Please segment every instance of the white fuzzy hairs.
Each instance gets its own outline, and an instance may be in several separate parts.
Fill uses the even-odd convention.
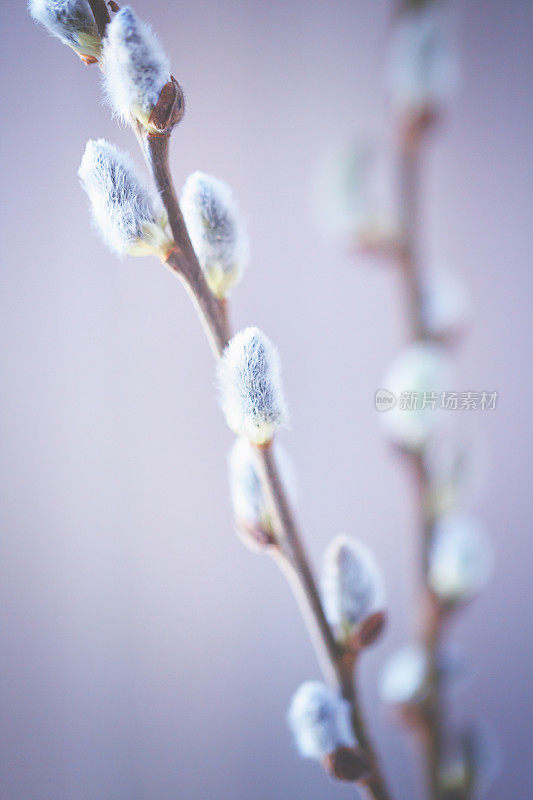
[[[180,203],[187,229],[194,249],[205,277],[213,293],[218,297],[225,297],[229,291],[240,279],[248,261],[248,241],[244,226],[229,186],[215,177],[197,171],[189,176],[183,187]]]
[[[410,451],[416,451],[425,446],[434,434],[445,426],[449,419],[437,403],[435,409],[428,405],[422,408],[424,395],[434,395],[438,399],[443,391],[453,388],[454,379],[452,363],[447,352],[442,346],[429,342],[415,342],[406,347],[398,353],[385,375],[383,385],[395,398],[395,405],[380,414],[380,421],[387,436],[395,445]],[[414,404],[404,403],[404,397],[407,401],[410,395],[414,398]]]
[[[109,103],[117,115],[125,121],[131,121],[132,115],[145,125],[150,126],[149,119],[154,107],[157,103],[163,86],[170,80],[170,64],[157,38],[148,25],[137,17],[132,9],[126,6],[112,16],[111,22],[107,27],[106,36],[104,42],[102,66],[104,74],[104,83]]]
[[[457,512],[449,512],[436,520],[429,556],[428,580],[431,587],[443,602],[453,603],[471,599],[484,588],[492,573],[494,558],[493,547],[484,526],[477,517]]]
[[[260,478],[255,466],[253,458],[253,447],[245,437],[240,436],[235,439],[228,457],[230,491],[234,515],[237,521],[241,521],[250,526],[263,526],[268,511],[261,485]]]
[[[324,558],[322,589],[325,612],[329,622],[335,630],[337,638],[342,641],[351,637],[358,627],[362,623],[373,613],[385,610],[385,589],[383,577],[372,552],[362,542],[339,533],[328,546]]]
[[[356,743],[351,729],[349,704],[324,683],[317,681],[307,681],[301,685],[293,696],[288,713],[288,722],[300,754],[307,758],[321,759],[332,753],[340,746],[351,747]]]
[[[269,531],[272,529],[268,503],[264,495],[259,475],[255,464],[254,449],[247,438],[240,436],[235,440],[228,457],[230,491],[231,495],[233,510],[236,521],[251,527],[260,527]],[[275,447],[275,453],[281,477],[291,503],[295,502],[296,495],[294,466],[287,453],[277,441]]]
[[[248,327],[234,336],[226,347],[218,369],[218,377],[221,403],[228,425],[235,433],[246,437],[254,444],[264,444],[271,440],[276,430],[287,422],[287,411],[282,387],[279,357],[277,350],[271,341],[257,327]]]
[[[158,197],[146,186],[144,181],[139,175],[130,155],[103,139],[88,140],[78,173],[82,185],[90,200],[94,222],[106,244],[120,256],[129,253],[158,252],[170,247],[170,240],[164,232],[164,216]]]
[[[379,693],[383,702],[391,706],[417,703],[424,699],[428,675],[428,657],[425,649],[420,643],[410,643],[400,647],[389,656],[381,671],[379,683]]]
[[[392,101],[397,108],[420,111],[426,108],[436,108],[450,100],[457,86],[458,80],[458,62],[453,40],[450,34],[448,20],[436,3],[429,3],[426,7],[414,9],[404,14],[395,27],[392,41],[389,68],[389,88]]]
[[[101,40],[96,23],[89,4],[86,0],[29,0],[28,7],[31,15],[45,27],[48,31],[77,52],[97,59],[101,52]]]

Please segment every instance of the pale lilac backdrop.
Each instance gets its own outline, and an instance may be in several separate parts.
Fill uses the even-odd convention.
[[[231,441],[214,399],[212,358],[190,305],[178,282],[152,259],[115,260],[91,230],[76,171],[87,137],[104,136],[135,150],[131,132],[118,128],[101,102],[98,74],[32,24],[21,0],[1,3],[2,139],[1,459],[0,661],[0,800],[228,800],[354,797],[353,789],[331,785],[316,766],[297,759],[283,718],[297,684],[319,672],[289,591],[269,560],[246,552],[233,534],[226,486],[225,453]],[[256,322],[281,346],[293,423],[283,440],[300,468],[300,514],[315,560],[339,529],[360,536],[374,547],[383,565],[390,593],[390,627],[362,666],[365,704],[398,798],[419,797],[409,746],[377,704],[375,673],[388,652],[408,636],[414,569],[410,533],[414,517],[409,482],[381,439],[371,401],[384,367],[404,336],[397,281],[389,269],[351,261],[317,235],[308,200],[312,172],[324,146],[356,130],[390,139],[381,81],[390,4],[384,0],[197,1],[173,4],[138,0],[135,8],[157,28],[187,94],[188,116],[173,138],[172,163],[178,183],[199,167],[231,182],[249,219],[254,264],[233,299],[235,325]],[[497,412],[476,416],[488,435],[493,465],[480,511],[492,532],[497,552],[497,574],[490,588],[453,631],[471,657],[476,677],[454,701],[465,717],[482,715],[498,727],[506,757],[506,771],[490,793],[492,800],[526,800],[531,780],[531,395],[531,140],[532,6],[527,0],[503,3],[471,0],[460,8],[464,87],[427,163],[427,252],[464,272],[474,298],[472,328],[459,357],[463,388],[495,388],[502,394]]]

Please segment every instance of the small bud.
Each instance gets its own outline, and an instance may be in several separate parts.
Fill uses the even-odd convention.
[[[321,760],[334,753],[340,747],[354,748],[355,740],[351,729],[349,704],[323,683],[316,681],[308,681],[301,685],[292,698],[288,714],[288,722],[295,739],[297,748],[303,757]]]
[[[246,535],[246,541],[261,547],[272,542],[274,538],[274,531],[267,501],[264,495],[255,462],[254,448],[246,438],[238,437],[235,441],[228,458],[230,488],[234,514],[239,530]],[[279,467],[281,478],[286,488],[289,498],[293,501],[296,494],[293,466],[285,450],[276,441],[275,454]]]
[[[386,623],[386,614],[382,611],[378,611],[369,615],[361,624],[358,631],[356,643],[358,648],[368,647],[376,642],[382,633]]]
[[[428,582],[433,590],[443,602],[454,603],[470,599],[480,592],[489,580],[493,566],[493,549],[484,528],[478,519],[457,513],[450,513],[438,519],[435,525],[429,560]]]
[[[88,141],[78,172],[82,185],[90,200],[94,222],[106,244],[120,256],[125,254],[142,255],[153,253],[164,259],[173,245],[172,240],[165,231],[166,217],[158,198],[146,185],[139,175],[129,154],[103,139]]]
[[[450,737],[442,757],[442,763],[439,778],[443,800],[462,800],[465,796],[482,798],[486,796],[501,771],[503,760],[500,744],[492,727],[484,721]]]
[[[357,648],[372,643],[380,633],[384,623],[385,591],[383,578],[374,556],[368,548],[359,541],[340,534],[331,543],[325,552],[322,586],[325,612],[329,622],[334,627],[337,640],[346,646],[353,645]]]
[[[281,381],[280,366],[278,352],[270,340],[257,327],[249,327],[235,335],[226,347],[218,369],[221,403],[228,425],[235,433],[247,437],[253,444],[261,445],[269,442],[278,428],[286,424],[287,412]]]
[[[435,268],[425,274],[423,290],[422,311],[425,327],[434,338],[447,339],[459,333],[464,326],[468,311],[468,297],[464,285],[456,273],[449,269]]]
[[[327,772],[335,779],[350,782],[361,780],[369,775],[370,770],[368,757],[360,750],[351,747],[339,746],[334,752],[325,756],[322,760],[323,765]]]
[[[429,479],[428,511],[434,518],[460,508],[464,510],[472,508],[479,500],[485,488],[489,464],[488,444],[483,432],[474,426],[469,419],[468,428],[453,435],[436,436],[429,444],[424,453],[424,461]]]
[[[443,800],[464,800],[468,795],[469,777],[465,763],[459,756],[456,759],[450,760],[441,767],[439,777],[439,784],[440,788],[439,797]]]
[[[183,98],[180,87],[171,76],[169,62],[158,40],[148,25],[139,19],[130,7],[124,7],[114,15],[107,29],[103,51],[103,61],[104,83],[110,105],[119,117],[128,122],[133,118],[142,124],[147,131],[154,133],[168,133],[172,126],[181,118],[183,111]]]
[[[441,392],[451,389],[453,371],[449,360],[443,348],[435,344],[417,342],[409,346],[399,353],[384,379],[384,388],[393,394],[395,399],[394,406],[379,414],[386,435],[397,445],[408,450],[417,450],[423,447],[446,420],[445,411],[440,408]]]
[[[473,756],[474,755],[470,730],[466,730],[459,734],[453,733],[447,740],[441,756],[441,763],[438,775],[439,780],[440,794],[444,800],[461,800],[469,795],[470,788],[474,788],[473,782],[475,767]]]
[[[380,207],[376,189],[378,170],[375,151],[371,145],[364,141],[357,140],[347,142],[332,148],[322,158],[314,180],[314,203],[317,222],[327,235],[338,238],[349,246],[356,244],[365,247],[380,243],[384,240],[390,241],[393,234],[393,226]]]
[[[181,206],[184,218],[192,244],[207,282],[213,294],[219,298],[226,297],[229,290],[240,281],[248,260],[248,242],[244,227],[229,186],[216,178],[198,171],[189,176],[183,188],[181,199]]]
[[[98,28],[90,6],[87,0],[29,0],[28,5],[31,15],[45,27],[53,35],[57,37],[65,44],[71,47],[86,64],[95,63],[101,57],[102,43]]]
[[[456,54],[449,34],[447,20],[444,15],[430,4],[427,8],[413,9],[401,15],[393,33],[389,67],[389,84],[392,103],[399,111],[417,114],[435,111],[448,102],[453,95],[458,82],[458,67]]]
[[[409,644],[403,646],[390,656],[383,668],[380,679],[379,690],[382,701],[387,704],[397,706],[418,704],[424,700],[427,692],[428,664],[426,652],[422,646],[415,644]]]

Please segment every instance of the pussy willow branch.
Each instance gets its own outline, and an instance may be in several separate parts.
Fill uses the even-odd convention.
[[[401,126],[399,133],[398,174],[399,213],[400,241],[396,251],[404,285],[406,304],[406,316],[410,326],[410,335],[413,340],[422,340],[428,338],[422,311],[422,287],[418,237],[419,221],[419,185],[420,151],[422,136],[421,126],[416,121]]]
[[[419,731],[423,747],[429,797],[433,800],[439,800],[440,793],[439,778],[442,750],[443,707],[440,672],[438,666],[439,651],[442,629],[442,615],[437,598],[428,586],[427,578],[429,554],[433,528],[433,519],[429,509],[429,477],[423,454],[415,453],[410,456],[416,485],[420,519],[420,568],[422,580],[421,597],[421,637],[427,653],[428,663],[428,692],[419,721]],[[419,177],[421,149],[429,120],[421,114],[400,126],[398,150],[398,188],[400,219],[400,245],[396,253],[403,278],[411,340],[425,341],[431,338],[426,326],[423,313],[421,268],[419,251],[419,214],[418,209],[420,184]]]
[[[348,657],[337,644],[327,621],[305,551],[274,460],[272,446],[258,449],[260,473],[275,516],[276,529],[283,533],[272,553],[286,576],[299,604],[325,677],[335,685],[350,705],[352,726],[357,742],[369,759],[372,774],[365,784],[369,795],[376,800],[387,800],[390,796],[382,775],[376,752],[367,730],[367,726],[363,718],[356,688],[354,669],[354,659]]]
[[[206,282],[191,244],[174,188],[169,167],[169,136],[147,134],[143,142],[145,152],[157,188],[168,215],[169,223],[176,246],[167,257],[166,263],[184,282],[197,308],[215,356],[220,356],[231,337],[227,315],[227,306],[225,300],[218,300],[211,292]]]
[[[355,736],[366,753],[372,768],[372,774],[366,784],[369,796],[374,800],[391,800],[381,773],[377,757],[362,720],[352,672],[348,678],[342,666],[342,652],[338,646],[325,616],[314,576],[283,485],[271,446],[257,448],[257,460],[263,488],[272,508],[278,540],[270,550],[286,576],[297,599],[326,680],[336,685],[350,703]],[[166,262],[185,283],[194,300],[216,358],[220,357],[231,336],[225,302],[215,299],[204,279],[186,229],[174,188],[169,166],[169,137],[148,135],[143,140],[144,149],[154,180],[167,212],[175,244]]]
[[[341,664],[342,695],[351,705],[351,722],[354,733],[362,749],[369,757],[373,767],[370,776],[366,782],[366,788],[371,797],[381,800],[387,800],[390,796],[381,771],[374,746],[368,734],[368,727],[362,712],[357,692],[356,668],[358,662],[351,663],[350,658]]]
[[[327,680],[331,683],[340,685],[339,650],[324,612],[307,556],[276,464],[272,444],[256,448],[256,462],[258,467],[262,485],[266,488],[268,503],[274,514],[274,529],[279,532],[273,554],[285,573],[297,598],[312,639],[320,666]]]

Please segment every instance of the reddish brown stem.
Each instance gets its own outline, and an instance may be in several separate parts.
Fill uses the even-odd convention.
[[[386,800],[390,797],[379,762],[376,750],[368,734],[368,727],[362,713],[356,687],[357,683],[355,669],[358,662],[352,663],[348,660],[343,662],[341,675],[342,685],[341,691],[345,699],[349,702],[351,709],[351,719],[353,731],[360,746],[370,760],[371,769],[369,778],[365,782],[365,787],[370,796],[376,800]]]
[[[107,25],[110,21],[110,17],[105,0],[88,0],[90,6],[99,32],[102,37],[105,35]]]
[[[166,262],[184,282],[194,303],[200,312],[200,316],[215,355],[219,356],[223,351],[231,336],[228,320],[226,302],[215,297],[207,285],[190,240],[171,178],[169,166],[169,136],[154,136],[149,134],[144,137],[143,143],[156,185],[167,214],[176,247],[169,255]]]
[[[428,338],[428,332],[425,325],[423,311],[423,290],[418,238],[419,222],[419,196],[420,136],[414,136],[410,128],[402,129],[400,137],[398,165],[398,179],[400,240],[396,255],[401,269],[406,306],[406,316],[410,329],[410,335],[413,340]]]
[[[438,602],[427,584],[428,564],[434,522],[429,506],[430,481],[423,453],[415,453],[410,456],[413,467],[420,518],[420,563],[421,585],[421,637],[427,653],[428,663],[428,696],[420,715],[418,728],[424,752],[428,795],[431,800],[439,800],[440,793],[439,780],[442,752],[443,707],[440,674],[438,665],[441,631],[441,615]],[[398,186],[401,232],[401,245],[398,252],[398,262],[401,269],[406,300],[406,312],[412,341],[428,341],[431,337],[427,328],[423,310],[423,288],[419,250],[419,199],[420,181],[419,177],[422,135],[427,125],[426,117],[418,117],[401,126],[399,140]]]
[[[371,800],[391,800],[381,769],[375,748],[367,731],[367,726],[362,716],[355,686],[354,659],[345,657],[344,651],[337,645],[324,613],[321,601],[305,550],[286,496],[274,457],[272,445],[257,448],[258,466],[274,515],[275,527],[281,534],[277,547],[271,551],[291,585],[299,604],[324,675],[350,704],[352,727],[356,740],[368,759],[371,769],[369,778],[363,783]]]
[[[343,662],[343,654],[338,646],[325,616],[314,576],[281,479],[271,445],[257,449],[257,463],[264,490],[273,514],[276,542],[268,548],[287,578],[297,599],[326,680],[337,687],[351,705],[354,734],[363,747],[372,766],[372,773],[365,786],[371,800],[391,800],[386,788],[374,750],[361,717],[354,685],[353,671],[348,675]],[[148,161],[159,193],[166,210],[175,245],[167,257],[166,263],[184,282],[197,308],[216,358],[220,357],[231,335],[227,314],[226,302],[215,298],[208,287],[190,241],[172,181],[169,165],[169,137],[146,134],[138,126],[137,134]]]
[[[274,514],[274,527],[278,534],[278,547],[274,554],[285,572],[297,598],[312,639],[322,671],[329,682],[340,686],[342,681],[340,666],[340,652],[324,613],[321,601],[305,550],[277,468],[271,442],[265,446],[256,448],[258,470],[267,492],[267,497]]]
[[[343,669],[342,656],[325,616],[310,564],[281,480],[271,445],[257,449],[257,461],[265,492],[269,500],[279,538],[275,546],[268,548],[285,575],[295,595],[300,607],[326,680],[337,686],[351,704],[355,735],[368,756],[372,766],[372,774],[366,786],[372,800],[390,800],[379,767],[377,758],[362,721],[355,691],[353,673],[349,677]],[[216,299],[207,286],[190,241],[172,182],[168,160],[169,138],[148,135],[143,141],[155,182],[167,212],[176,247],[169,255],[166,262],[184,281],[196,305],[216,356],[220,356],[231,335],[227,318],[225,302]]]

